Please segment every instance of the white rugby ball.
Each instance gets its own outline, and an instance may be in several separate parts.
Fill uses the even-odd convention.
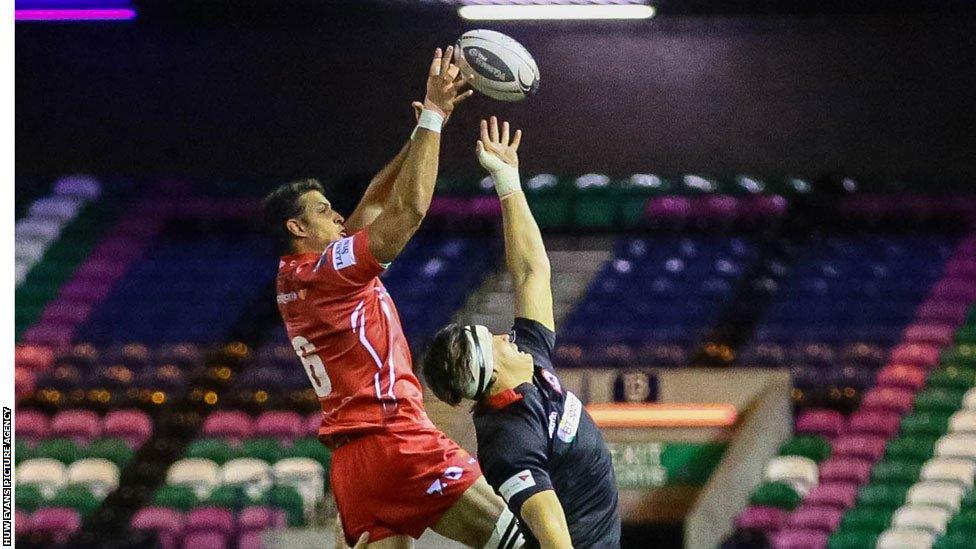
[[[455,47],[455,60],[464,75],[469,76],[473,75],[472,85],[474,89],[494,99],[505,101],[520,101],[530,94],[536,92],[539,86],[540,76],[536,61],[520,43],[506,35],[492,30],[480,29],[466,32],[458,40]]]

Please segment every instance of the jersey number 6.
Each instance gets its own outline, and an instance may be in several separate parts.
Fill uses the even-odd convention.
[[[313,353],[315,346],[302,336],[296,336],[291,341],[294,349],[303,365],[316,393],[319,398],[323,398],[329,395],[332,390],[332,385],[327,373],[323,362],[319,356]]]

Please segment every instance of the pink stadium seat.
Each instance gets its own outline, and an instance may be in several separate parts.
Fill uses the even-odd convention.
[[[876,382],[877,386],[882,387],[891,387],[907,389],[913,391],[917,391],[925,385],[928,371],[922,367],[900,364],[891,364],[878,371]]]
[[[896,412],[901,414],[905,413],[911,409],[914,397],[914,392],[903,389],[888,387],[876,387],[865,394],[862,401],[861,410],[875,410]]]
[[[916,309],[916,320],[939,323],[955,326],[962,324],[968,312],[968,305],[965,303],[937,298],[930,298]]]
[[[243,532],[242,532],[238,539],[238,549],[265,549],[262,541],[263,531],[261,530],[248,530]]]
[[[886,443],[886,439],[882,437],[878,436],[854,434],[844,434],[837,438],[833,443],[833,451],[832,455],[840,457],[849,457],[860,458],[875,461],[884,454]]]
[[[476,196],[471,199],[470,208],[472,217],[489,218],[498,218],[501,214],[501,206],[499,201],[491,197],[483,196]]]
[[[965,278],[976,279],[976,258],[970,257],[956,257],[947,262],[945,269],[946,276]]]
[[[287,518],[284,510],[277,508],[262,506],[247,506],[239,513],[237,525],[240,530],[260,530],[283,527],[287,525]]]
[[[933,289],[931,295],[935,297],[969,304],[976,300],[976,287],[971,280],[963,278],[952,277],[946,278],[936,284]]]
[[[806,529],[794,530],[791,529],[782,531],[773,537],[772,547],[775,549],[824,549],[827,547],[828,533],[818,530],[810,530]]]
[[[823,483],[813,488],[804,500],[804,504],[819,506],[826,506],[835,507],[841,509],[847,509],[852,507],[856,499],[859,487],[855,484],[838,482],[832,482],[830,483]]]
[[[876,435],[886,439],[892,437],[898,430],[900,425],[901,417],[898,413],[864,410],[853,413],[849,419],[848,428],[852,433],[859,434]]]
[[[277,411],[270,411],[261,414],[255,422],[255,436],[275,438],[284,441],[290,441],[303,436],[304,427],[302,418],[297,412]]]
[[[238,442],[246,438],[252,437],[254,432],[253,421],[249,415],[241,411],[217,411],[208,416],[203,425],[203,434],[209,437],[224,438],[229,440]]]
[[[151,436],[153,429],[152,422],[147,413],[134,409],[113,411],[106,414],[103,424],[105,436],[121,438],[133,448],[138,448]]]
[[[748,506],[739,514],[735,521],[736,528],[742,528],[759,529],[765,531],[777,531],[785,525],[789,514],[787,511],[778,508],[765,506]]]
[[[845,424],[844,416],[838,411],[826,409],[809,409],[800,414],[796,421],[796,430],[798,434],[814,434],[823,436],[827,438],[833,438],[839,435],[844,428]]]
[[[102,435],[102,421],[96,413],[88,410],[66,410],[55,415],[51,422],[51,436],[69,438],[80,444],[85,444],[91,440]]]
[[[155,532],[161,549],[175,549],[179,538],[182,534],[184,526],[184,519],[183,514],[171,508],[157,507],[145,507],[136,512],[131,521],[131,528],[138,530],[147,530]]]
[[[941,347],[952,344],[955,332],[955,327],[945,324],[915,323],[906,328],[903,335],[903,340],[907,343],[927,344]]]
[[[69,347],[74,333],[74,325],[60,323],[40,322],[25,330],[22,336],[22,341],[31,344],[47,346],[56,349],[64,349]]]
[[[682,221],[688,219],[692,213],[692,205],[690,199],[678,196],[671,196],[667,197],[655,198],[648,201],[646,208],[647,217],[651,219],[664,219],[672,221]]]
[[[81,517],[78,511],[69,508],[57,507],[39,508],[32,516],[32,527],[33,531],[48,535],[55,544],[64,544],[79,530],[81,523]]]
[[[31,410],[16,411],[15,422],[15,436],[19,439],[29,442],[36,442],[49,436],[50,432],[50,422],[47,416],[39,411]]]
[[[203,532],[198,532],[189,534],[184,537],[182,547],[185,549],[227,549],[229,545],[227,537],[218,531],[207,531]]]
[[[862,485],[868,481],[870,477],[873,462],[869,460],[859,458],[841,457],[832,457],[821,463],[820,470],[821,483],[836,482],[853,483],[858,485]]]
[[[230,509],[219,507],[205,506],[195,508],[189,511],[186,516],[185,531],[187,533],[202,531],[217,531],[228,537],[234,533],[235,525],[233,513]]]
[[[16,509],[14,519],[15,536],[18,537],[25,535],[33,531],[33,523],[31,515],[28,513],[19,509]]]
[[[18,366],[16,366],[14,379],[15,389],[15,396],[18,398],[23,395],[33,393],[36,388],[36,381],[37,377],[34,370]]]
[[[936,345],[913,343],[905,343],[894,348],[891,353],[890,360],[891,363],[912,365],[928,367],[934,366],[938,361],[939,357],[939,349]]]
[[[322,411],[315,411],[308,415],[305,420],[305,436],[317,437],[322,420]]]
[[[788,528],[793,529],[816,530],[826,532],[833,532],[839,525],[843,514],[843,510],[829,506],[815,506],[804,503],[801,507],[795,510],[790,516],[788,522]]]
[[[51,348],[44,346],[28,344],[20,344],[15,347],[15,365],[38,371],[45,371],[53,365],[54,359],[54,353]]]

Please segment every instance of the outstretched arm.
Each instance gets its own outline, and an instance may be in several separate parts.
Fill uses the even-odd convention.
[[[551,285],[550,265],[539,228],[532,214],[519,182],[517,150],[521,140],[521,130],[517,130],[511,139],[509,123],[505,121],[499,131],[497,118],[492,115],[490,122],[481,120],[481,135],[476,147],[479,160],[492,176],[501,201],[504,233],[506,266],[513,277],[515,290],[515,316],[535,320],[551,330],[555,330]]]
[[[449,46],[444,56],[438,48],[430,68],[423,113],[415,135],[406,153],[402,166],[397,174],[388,196],[376,218],[369,226],[369,247],[375,258],[382,263],[391,262],[400,252],[419,227],[430,205],[437,175],[440,144],[440,129],[444,119],[450,115],[455,105],[469,95],[461,91],[465,81],[460,75],[459,67],[451,63],[453,48]]]
[[[572,549],[572,543],[563,509],[554,491],[549,489],[537,493],[528,498],[523,504],[521,510],[521,517],[538,541],[542,549]]]

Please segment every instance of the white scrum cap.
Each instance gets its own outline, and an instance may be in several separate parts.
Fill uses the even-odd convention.
[[[462,329],[470,350],[469,362],[472,378],[465,390],[464,397],[477,401],[483,396],[491,380],[494,369],[494,362],[492,342],[492,335],[486,326],[479,325],[465,325]]]

